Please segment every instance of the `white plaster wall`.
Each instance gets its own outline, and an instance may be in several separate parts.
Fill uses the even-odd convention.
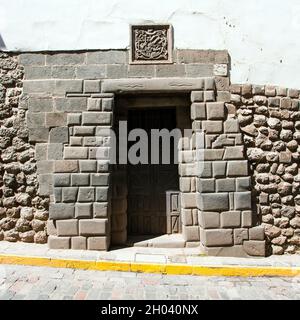
[[[232,59],[232,82],[237,83],[275,84],[284,86],[300,88],[300,0],[140,0],[0,0],[0,44],[4,50],[15,51],[62,50],[125,48],[129,45],[129,24],[153,22],[158,23],[168,22],[174,25],[175,47],[180,48],[209,49],[228,49]]]

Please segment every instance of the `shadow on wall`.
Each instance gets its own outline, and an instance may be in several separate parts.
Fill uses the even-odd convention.
[[[0,51],[2,49],[6,49],[6,46],[4,41],[0,33]]]

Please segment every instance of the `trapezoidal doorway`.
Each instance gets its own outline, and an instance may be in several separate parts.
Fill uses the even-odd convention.
[[[133,236],[162,235],[167,233],[166,198],[166,192],[172,190],[178,190],[179,186],[178,167],[174,162],[174,141],[170,141],[170,150],[162,150],[162,141],[160,140],[157,152],[159,156],[159,164],[151,164],[151,144],[148,142],[148,164],[128,164],[127,174],[128,178],[128,194],[127,198],[128,204],[128,221],[127,232],[129,236]],[[146,108],[148,109],[128,110],[128,130],[136,129],[136,128],[145,130],[148,135],[148,140],[150,143],[151,129],[166,129],[170,131],[176,128],[176,108],[158,108],[154,109]],[[170,164],[162,164],[162,153],[169,152]]]

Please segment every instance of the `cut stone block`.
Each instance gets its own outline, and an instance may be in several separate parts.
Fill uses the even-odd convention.
[[[243,241],[249,239],[248,230],[249,229],[244,228],[240,228],[238,229],[234,229],[234,243],[235,245],[239,245],[243,244]]]
[[[86,250],[87,248],[87,244],[86,237],[78,236],[76,237],[72,237],[71,240],[71,249],[76,250]]]
[[[203,91],[192,91],[191,94],[191,102],[203,102],[204,96],[204,95]]]
[[[54,172],[59,173],[68,173],[77,172],[78,170],[78,161],[74,160],[56,160],[54,164]]]
[[[240,227],[241,225],[241,212],[239,211],[229,211],[225,212],[222,212],[221,215],[221,227],[224,228],[229,228]]]
[[[109,174],[101,173],[94,173],[96,174],[91,174],[91,185],[96,186],[105,186],[109,185]]]
[[[229,119],[224,122],[224,132],[227,133],[238,133],[240,132],[238,120],[236,119],[229,118]]]
[[[249,190],[251,186],[251,178],[249,177],[242,177],[240,178],[236,178],[236,191],[242,192],[245,191],[249,191]]]
[[[246,160],[242,161],[228,161],[227,170],[227,175],[230,177],[238,177],[247,176],[248,174],[248,161]]]
[[[182,224],[186,226],[190,226],[193,225],[193,219],[192,210],[190,209],[183,209],[181,210],[182,218],[181,216],[182,220]]]
[[[215,120],[224,119],[225,115],[225,112],[224,103],[220,102],[217,102],[213,103],[208,103],[206,104],[207,114],[207,119],[210,120]]]
[[[71,176],[71,180],[72,186],[88,186],[89,184],[89,174],[85,174],[81,173],[79,174],[72,174]]]
[[[199,228],[199,226],[183,226],[182,228],[182,232],[184,240],[189,241],[199,241],[200,237]]]
[[[252,240],[258,240],[262,241],[265,240],[265,232],[264,227],[260,226],[258,226],[249,229],[249,239]]]
[[[50,131],[50,143],[64,143],[62,144],[68,143],[69,139],[69,131],[67,127],[55,127],[57,128],[52,128]]]
[[[57,228],[57,232],[58,236],[74,236],[78,235],[78,220],[76,219],[71,219],[67,220],[58,220],[56,223]]]
[[[67,118],[67,124],[70,125],[81,125],[81,113],[68,113]]]
[[[225,149],[224,160],[236,160],[243,159],[245,158],[244,153],[244,147],[242,146],[237,146],[233,147],[226,147]]]
[[[70,237],[65,237],[49,236],[48,239],[48,245],[50,249],[69,249],[70,247]]]
[[[77,199],[78,189],[77,187],[64,187],[62,190],[62,201],[66,203],[75,203]]]
[[[88,220],[82,219],[84,220],[79,220],[79,234],[82,235],[90,236],[97,235],[105,235],[107,232],[107,228],[108,220],[106,219],[86,219]]]
[[[202,127],[205,132],[209,134],[210,133],[222,133],[223,131],[223,122],[221,121],[203,121],[202,123]]]
[[[189,177],[181,177],[179,181],[180,189],[181,192],[190,192],[191,190],[191,178]]]
[[[91,218],[92,216],[92,203],[76,203],[75,206],[75,218]]]
[[[64,150],[64,158],[67,159],[87,159],[88,157],[88,148],[84,147],[65,147]]]
[[[88,250],[104,250],[104,251],[108,250],[109,245],[107,237],[89,237],[87,240],[88,246]]]
[[[230,229],[213,229],[211,230],[201,230],[200,238],[203,245],[208,246],[206,247],[222,246],[226,246],[233,245],[233,231]]]
[[[95,199],[95,191],[93,187],[79,187],[78,196],[78,201],[81,202],[93,202]]]
[[[217,179],[216,182],[216,192],[234,192],[235,190],[235,179],[233,178],[228,178],[224,179]]]
[[[110,112],[83,112],[82,124],[85,125],[110,125],[111,123],[112,117],[112,113]]]
[[[266,242],[264,241],[260,241],[251,240],[247,241],[244,241],[243,243],[243,247],[247,254],[251,256],[258,256],[265,257],[266,255]]]
[[[227,162],[225,161],[216,161],[212,163],[213,165],[213,177],[217,178],[221,178],[226,176],[226,170]]]
[[[93,206],[94,218],[107,218],[108,216],[108,203],[106,202],[103,202],[99,203],[94,203]]]
[[[234,206],[236,210],[247,210],[252,208],[251,199],[251,192],[249,191],[245,192],[235,192],[234,195]]]
[[[205,103],[192,103],[191,108],[191,119],[196,120],[201,120],[206,119],[206,110]]]
[[[108,199],[108,187],[96,187],[96,197],[95,201],[100,202],[106,202]]]
[[[57,187],[66,187],[70,185],[70,175],[68,174],[54,174],[54,186]]]
[[[203,194],[198,194],[197,201],[198,209],[202,210],[203,211],[224,211],[229,209],[229,198],[228,193],[223,193],[209,194],[201,193]]]
[[[96,93],[100,92],[100,81],[98,80],[84,80],[84,92],[89,93]]]
[[[95,160],[80,160],[79,163],[80,171],[83,172],[96,172],[97,170],[97,161]]]
[[[195,193],[182,193],[180,198],[181,200],[181,204],[182,208],[196,208],[197,206],[196,202],[197,194]]]
[[[242,222],[241,226],[244,227],[251,227],[253,222],[252,220],[253,215],[252,211],[243,211],[242,214]]]
[[[199,211],[199,222],[200,226],[204,229],[215,229],[220,227],[220,213],[216,212],[207,212]]]
[[[195,175],[199,175],[197,176],[203,178],[208,178],[212,177],[212,162],[206,161],[199,161],[196,167],[197,171]]]
[[[50,204],[49,209],[49,218],[53,220],[57,220],[70,219],[74,217],[74,206],[72,205],[57,203],[53,204]]]
[[[197,191],[201,193],[202,192],[207,193],[211,192],[215,192],[215,179],[197,179]]]

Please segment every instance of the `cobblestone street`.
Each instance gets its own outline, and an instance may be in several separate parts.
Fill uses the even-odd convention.
[[[111,272],[90,271],[41,267],[6,265],[0,265],[0,300],[15,299],[38,299],[42,300],[49,299],[73,299],[77,300],[88,299],[153,299],[157,300],[178,299],[207,299],[211,300],[218,299],[268,299],[293,299],[300,300],[300,277],[291,278],[277,277],[269,278],[265,277],[261,278],[213,277],[178,276],[139,273]]]

